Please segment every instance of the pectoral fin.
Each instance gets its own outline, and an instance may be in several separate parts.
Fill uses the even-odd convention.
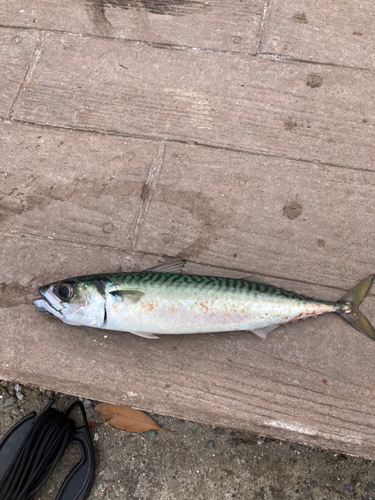
[[[108,293],[110,293],[110,294],[119,300],[123,301],[127,299],[134,303],[136,303],[144,294],[145,293],[135,290],[115,290]]]

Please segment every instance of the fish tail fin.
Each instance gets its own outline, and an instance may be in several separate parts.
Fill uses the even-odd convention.
[[[359,283],[341,298],[338,302],[351,306],[350,312],[345,313],[345,310],[337,312],[355,328],[365,335],[375,341],[375,329],[362,313],[358,310],[361,303],[366,296],[374,281],[375,275],[371,275]]]

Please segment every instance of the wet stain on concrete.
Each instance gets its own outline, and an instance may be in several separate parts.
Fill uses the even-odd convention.
[[[12,283],[8,284],[4,283],[0,283],[0,308],[8,308],[13,307],[24,304],[31,304],[31,300],[28,296],[33,292],[37,297],[36,288],[36,280],[33,280],[28,286],[24,286],[19,283]]]
[[[323,82],[323,78],[320,75],[316,74],[309,74],[307,78],[306,85],[310,87],[311,88],[317,88],[321,86]]]
[[[296,201],[291,201],[284,205],[283,210],[283,215],[289,219],[289,220],[293,220],[297,218],[301,215],[303,208],[303,206]]]
[[[285,500],[287,499],[286,495],[282,489],[272,486],[271,485],[270,490],[272,496],[272,500]]]
[[[325,247],[325,240],[323,239],[318,239],[317,241],[318,247],[322,248]]]
[[[217,232],[226,227],[225,222],[229,218],[216,207],[218,206],[213,206],[212,200],[199,192],[193,197],[190,192],[180,191],[166,191],[160,188],[154,193],[153,200],[156,202],[162,202],[174,206],[178,206],[187,211],[199,222],[200,227],[200,231],[195,240],[180,252],[176,257],[185,258],[186,256],[195,257],[201,254],[202,251],[209,249],[212,244],[217,240]],[[164,237],[163,242],[167,244]]]
[[[297,123],[291,118],[293,117],[288,117],[288,118],[284,120],[284,128],[289,131],[295,129],[293,128],[297,127]]]
[[[232,37],[232,43],[237,44],[241,43],[242,39],[243,38],[239,36],[236,36]]]
[[[107,222],[102,225],[103,232],[108,234],[114,231],[115,227],[111,222]]]
[[[167,244],[171,244],[173,241],[173,236],[167,233],[163,233],[165,234],[162,234],[162,239],[163,243]]]
[[[24,210],[24,208],[22,204],[10,203],[0,202],[0,222],[2,222],[6,220],[10,217],[12,216],[21,214]]]
[[[292,18],[292,20],[296,23],[303,24],[307,24],[308,22],[306,15],[303,11],[302,13],[296,13]]]
[[[89,206],[93,196],[96,200],[106,196],[108,199],[117,198],[121,199],[128,198],[137,198],[141,192],[143,183],[135,181],[120,180],[116,179],[113,183],[113,177],[104,174],[103,177],[85,178],[77,178],[66,184],[61,181],[49,186],[41,186],[39,177],[35,179],[39,187],[30,189],[23,187],[23,192],[15,188],[0,200],[0,223],[8,221],[22,214],[35,210],[44,211],[48,206],[57,201],[62,203],[70,201],[81,207]],[[115,228],[108,224],[104,224],[103,230],[106,234],[112,232]]]
[[[87,12],[91,21],[100,34],[104,35],[105,34],[109,34],[112,28],[110,22],[107,20],[105,12],[105,0],[86,0],[85,4]]]

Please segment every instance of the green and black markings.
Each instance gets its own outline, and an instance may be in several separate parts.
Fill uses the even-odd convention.
[[[101,280],[105,283],[109,283],[125,288],[127,284],[134,286],[138,284],[141,286],[146,284],[161,285],[167,285],[177,288],[193,286],[198,289],[222,290],[223,291],[259,293],[271,296],[278,296],[301,301],[318,302],[323,303],[313,298],[264,283],[260,283],[246,280],[223,277],[171,273],[167,273],[143,271],[143,272],[108,274],[85,276],[85,281],[90,280],[94,281]],[[330,302],[322,302],[330,305]]]

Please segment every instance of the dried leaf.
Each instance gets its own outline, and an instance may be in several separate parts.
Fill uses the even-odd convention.
[[[110,425],[118,429],[136,432],[143,432],[151,430],[164,430],[152,419],[147,415],[141,411],[126,407],[124,407],[106,403],[99,403],[94,409],[99,412],[103,420],[104,420]]]
[[[88,422],[88,427],[90,430],[99,426],[103,425],[103,423]]]

